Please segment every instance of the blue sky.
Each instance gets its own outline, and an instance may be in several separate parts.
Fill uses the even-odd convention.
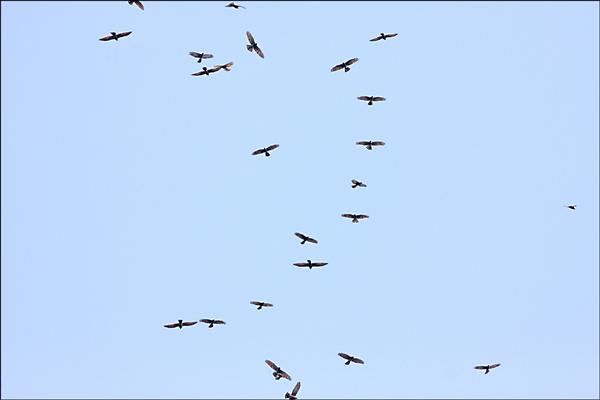
[[[281,398],[299,379],[303,398],[599,398],[599,196],[599,4],[595,2],[242,2],[246,10],[225,9],[226,2],[145,2],[145,12],[121,2],[2,2],[2,153],[2,398]],[[200,77],[189,76],[201,68],[187,52],[212,52],[208,66],[234,61],[233,71]],[[198,325],[179,331],[161,327],[178,319],[221,318],[228,324],[211,329]],[[293,381],[274,381],[264,359],[272,359],[292,375]],[[246,30],[251,31],[266,55],[264,60],[246,51]],[[361,59],[349,73],[328,71],[333,65],[353,57]],[[307,271],[291,264],[308,259],[330,262],[325,268]],[[370,152],[354,144],[357,140],[384,140],[387,145]],[[275,143],[281,144],[270,158],[250,156],[251,151]],[[345,367],[338,351],[362,357],[367,364]],[[119,42],[97,41],[111,31],[134,31]],[[293,234],[298,230],[318,239],[320,244],[301,246]],[[387,101],[370,107],[355,98],[361,95],[385,96]],[[478,363],[503,363],[485,377],[472,367]],[[354,225],[340,213],[369,213],[370,219]],[[398,32],[392,41],[368,42],[380,32]],[[256,311],[250,300],[272,301],[274,308]],[[368,188],[351,189],[352,178],[364,181]],[[562,206],[577,203],[575,213]]]

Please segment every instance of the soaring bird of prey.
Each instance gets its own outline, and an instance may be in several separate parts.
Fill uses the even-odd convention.
[[[570,205],[565,205],[564,207],[568,208],[572,210],[576,210],[576,205],[574,204]]]
[[[352,184],[352,188],[361,187],[367,187],[367,185],[362,182],[358,181],[354,179],[351,180]]]
[[[248,51],[252,52],[254,50],[260,57],[264,59],[264,55],[261,49],[259,48],[252,35],[249,31],[246,32],[248,40],[250,44],[246,46],[248,50]]]
[[[485,373],[483,374],[487,374],[491,371],[489,370],[500,366],[502,364],[498,363],[497,364],[487,365],[483,365],[475,366],[474,369],[481,370],[485,370]]]
[[[351,214],[347,213],[349,214],[343,214],[341,215],[342,217],[351,218],[353,223],[358,223],[360,219],[365,219],[370,217],[368,215],[360,214]]]
[[[387,34],[381,33],[379,34],[381,35],[369,40],[373,42],[381,40],[381,39],[386,40],[387,38],[391,38],[397,36],[397,33]]]
[[[344,353],[338,353],[339,356],[347,360],[345,363],[345,365],[350,365],[351,361],[352,362],[360,364],[364,364],[364,361],[360,359],[349,355]]]
[[[279,147],[279,145],[278,144],[274,144],[270,146],[268,146],[268,147],[256,150],[252,153],[252,155],[256,155],[263,154],[264,153],[266,157],[269,157],[270,155],[269,151],[271,151]]]
[[[264,302],[256,301],[251,301],[250,304],[258,306],[257,309],[258,310],[262,309],[264,307],[273,307],[273,304]]]
[[[191,326],[196,324],[197,322],[198,321],[187,322],[183,322],[183,320],[179,319],[177,323],[170,324],[164,325],[164,327],[169,328],[177,328],[182,329],[182,327],[187,326]]]
[[[207,76],[212,73],[219,71],[221,69],[217,66],[215,66],[209,69],[206,66],[202,68],[202,70],[191,74],[192,76],[196,76],[207,75]]]
[[[300,389],[301,386],[301,382],[297,382],[297,383],[292,390],[291,394],[287,392],[286,391],[285,398],[285,399],[296,400],[297,400],[297,394]]]
[[[342,63],[337,65],[331,68],[331,72],[334,72],[339,70],[344,69],[345,72],[347,72],[351,69],[350,68],[349,66],[357,62],[358,62],[359,59],[358,58],[354,58]]]
[[[365,101],[368,101],[368,105],[373,105],[373,102],[385,101],[386,100],[384,97],[372,96],[361,96],[357,97],[357,99]]]
[[[208,328],[212,328],[215,325],[221,324],[225,324],[225,322],[221,320],[209,319],[202,319],[199,321],[208,324],[209,324]]]
[[[310,237],[298,232],[294,232],[295,236],[296,236],[302,240],[301,244],[304,244],[305,242],[309,242],[317,244],[319,242],[313,238]]]
[[[385,142],[379,141],[360,141],[355,143],[358,145],[365,145],[368,150],[372,150],[373,146],[384,146],[385,144]]]
[[[142,10],[144,10],[144,7],[141,1],[137,0],[128,0],[128,4],[130,5],[134,4]]]
[[[232,62],[228,62],[230,63],[220,65],[216,65],[213,67],[218,69],[216,70],[225,69],[227,71],[231,71],[231,67],[235,64]]]
[[[265,362],[276,372],[273,372],[273,376],[274,376],[276,380],[283,378],[287,379],[291,381],[291,376],[284,371],[273,362],[269,360],[265,360]]]
[[[314,267],[322,267],[328,264],[327,262],[312,262],[311,260],[307,260],[307,261],[305,264],[304,262],[296,263],[292,264],[298,267],[307,267],[310,269],[312,269]]]
[[[243,8],[245,9],[246,7],[239,5],[238,5],[233,2],[231,2],[224,7],[230,7],[236,9]]]
[[[191,51],[189,54],[191,56],[198,59],[197,63],[201,63],[203,59],[213,58],[213,55],[208,53],[200,53]]]
[[[129,32],[123,32],[119,33],[113,32],[109,32],[112,34],[103,37],[98,40],[102,41],[108,41],[113,40],[118,41],[118,39],[129,35],[133,32],[131,31],[127,31]]]

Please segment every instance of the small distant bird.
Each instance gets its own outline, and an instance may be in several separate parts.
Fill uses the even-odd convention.
[[[295,232],[295,236],[296,236],[302,240],[301,244],[303,244],[308,241],[309,242],[317,244],[318,242],[318,241],[310,237],[298,232]]]
[[[386,40],[387,38],[391,38],[397,36],[397,33],[387,34],[381,33],[379,34],[381,35],[369,40],[373,42],[381,40],[381,39]]]
[[[252,35],[248,30],[247,33],[247,37],[250,44],[246,46],[248,50],[248,51],[252,52],[254,50],[260,57],[264,59],[264,55],[261,49],[259,48]]]
[[[141,1],[137,0],[128,0],[128,4],[130,5],[134,4],[140,8],[142,10],[144,10],[144,7]]]
[[[193,52],[189,52],[189,56],[190,55],[193,57],[198,59],[197,63],[201,63],[203,59],[213,58],[213,55],[208,53],[201,53],[195,52],[191,51]]]
[[[274,144],[265,148],[259,149],[253,152],[252,155],[257,155],[262,154],[264,153],[266,157],[269,157],[270,155],[269,151],[271,151],[279,147],[279,145],[278,144]]]
[[[117,34],[116,32],[110,32],[111,34],[106,36],[99,39],[101,41],[108,41],[113,40],[118,41],[118,39],[129,35],[133,32],[131,31],[127,31],[129,32],[122,32]]]
[[[354,223],[358,223],[360,219],[365,219],[370,217],[368,215],[360,214],[343,214],[340,216],[348,218],[352,218],[352,222]]]
[[[367,187],[367,185],[362,182],[358,181],[354,179],[352,179],[352,188],[361,187]]]
[[[298,267],[307,267],[310,269],[312,269],[314,267],[320,267],[324,266],[328,264],[327,262],[312,262],[311,260],[307,260],[307,261],[305,264],[304,262],[296,263],[292,264]]]
[[[265,360],[265,362],[276,372],[273,372],[273,376],[274,376],[276,380],[283,378],[287,379],[291,381],[291,376],[284,371],[273,362],[269,360]]]
[[[220,70],[221,69],[217,66],[210,68],[210,69],[205,66],[205,67],[202,68],[202,71],[199,71],[191,74],[192,76],[196,76],[207,75],[207,76],[212,73],[216,72]]]
[[[365,145],[368,150],[372,150],[372,147],[375,146],[384,146],[385,144],[384,142],[380,141],[360,141],[355,143],[358,145]]]
[[[331,67],[331,72],[334,72],[339,70],[344,69],[345,72],[348,72],[350,70],[349,66],[357,62],[358,62],[359,59],[358,58],[354,58],[342,63],[337,65],[332,68]]]
[[[364,364],[364,361],[360,359],[349,355],[344,353],[338,353],[339,356],[347,360],[345,363],[345,365],[350,365],[351,361],[352,362],[360,364]]]
[[[500,366],[502,364],[498,363],[496,364],[475,366],[474,369],[481,370],[485,370],[485,373],[483,374],[487,374],[491,371],[489,370]]]
[[[387,100],[383,97],[371,96],[361,96],[357,97],[357,99],[365,101],[368,101],[368,105],[373,105],[373,102],[383,101]]]
[[[574,204],[572,205],[565,205],[565,207],[570,209],[572,210],[576,210],[576,205]]]
[[[285,399],[296,400],[297,400],[297,394],[301,386],[301,382],[297,382],[291,393],[286,392],[285,397]]]
[[[202,319],[199,321],[208,324],[209,324],[208,328],[212,328],[214,325],[219,324],[225,324],[225,322],[221,320],[209,319]]]
[[[183,320],[179,319],[177,323],[170,324],[164,325],[164,327],[169,328],[177,328],[182,329],[182,327],[187,326],[191,326],[196,324],[197,322],[198,321],[187,322],[183,322]]]
[[[231,2],[224,7],[231,7],[235,9],[243,8],[245,9],[246,7],[239,5],[238,5],[233,2]]]
[[[218,70],[223,69],[227,70],[225,71],[230,71],[232,66],[235,64],[233,62],[229,62],[229,63],[221,65],[215,65],[214,68],[218,68]]]
[[[255,301],[251,301],[250,304],[258,306],[257,310],[259,310],[263,308],[264,307],[273,307],[273,304],[264,302]]]

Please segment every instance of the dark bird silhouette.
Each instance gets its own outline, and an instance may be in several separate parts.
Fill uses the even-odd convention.
[[[373,42],[378,41],[382,39],[385,40],[388,38],[391,38],[397,36],[397,33],[389,34],[380,33],[380,35],[372,39],[369,40]]]
[[[177,328],[182,329],[182,327],[187,326],[191,326],[196,324],[197,322],[198,321],[186,322],[182,322],[184,321],[180,319],[177,323],[170,324],[164,325],[164,327],[169,328]]]
[[[296,400],[297,400],[297,397],[296,397],[299,390],[300,390],[301,384],[300,382],[297,382],[291,393],[286,392],[285,397],[285,399]]]
[[[361,96],[357,97],[357,99],[365,101],[368,101],[368,105],[373,105],[373,102],[385,101],[386,100],[384,97],[372,96]]]
[[[208,328],[212,328],[215,325],[221,324],[225,324],[225,322],[221,320],[209,319],[202,319],[199,321],[208,324],[209,324]]]
[[[202,71],[199,71],[191,74],[192,76],[196,76],[207,75],[207,76],[212,73],[219,71],[221,69],[217,66],[215,66],[211,68],[207,68],[206,66],[202,68]]]
[[[362,182],[358,181],[354,179],[351,180],[352,184],[352,188],[361,187],[367,187],[367,185]]]
[[[360,219],[365,219],[370,217],[368,215],[360,214],[343,214],[340,216],[348,218],[352,218],[352,222],[354,223],[358,223]]]
[[[269,157],[270,155],[269,151],[271,151],[279,147],[279,145],[278,144],[274,144],[270,146],[268,146],[268,147],[256,150],[252,153],[252,155],[256,155],[263,154],[264,153],[266,157]]]
[[[265,362],[276,372],[273,372],[273,376],[274,376],[276,380],[283,378],[287,379],[291,381],[291,376],[284,371],[274,363],[273,362],[269,360],[265,360]]]
[[[576,210],[576,205],[574,204],[572,205],[565,205],[565,207],[570,209],[572,210]]]
[[[310,237],[298,232],[295,232],[295,236],[296,236],[302,240],[301,244],[304,244],[305,242],[309,242],[317,244],[318,242],[318,241]]]
[[[384,146],[385,144],[385,142],[379,141],[360,141],[355,143],[358,145],[365,145],[368,150],[372,150],[373,146]]]
[[[307,260],[307,261],[305,264],[304,262],[296,263],[292,264],[298,267],[307,267],[310,269],[312,269],[314,267],[322,267],[328,264],[327,262],[312,262],[311,260]]]
[[[248,51],[252,52],[254,50],[260,57],[264,59],[264,55],[261,49],[259,48],[252,35],[248,30],[247,33],[247,37],[250,44],[246,46],[248,50]]]
[[[483,374],[487,374],[491,371],[489,370],[500,366],[502,364],[498,363],[497,364],[487,365],[483,365],[475,366],[474,369],[481,370],[485,370],[485,373]]]
[[[123,32],[119,33],[113,32],[109,32],[112,34],[103,37],[98,40],[102,41],[108,41],[113,40],[118,41],[118,39],[129,35],[133,32],[131,31],[127,31],[129,32]]]
[[[250,304],[258,306],[257,310],[259,310],[263,308],[264,307],[273,307],[273,304],[264,302],[255,301],[251,301]]]
[[[203,59],[213,58],[213,55],[208,53],[200,53],[191,51],[191,52],[188,53],[193,57],[198,59],[197,63],[201,63]]]
[[[130,5],[134,4],[142,10],[144,10],[144,7],[141,1],[137,0],[128,0],[128,4]]]
[[[337,65],[331,68],[331,72],[334,72],[339,70],[344,69],[345,72],[347,72],[351,69],[350,68],[349,66],[357,62],[358,62],[359,59],[358,58],[354,58],[342,63]]]
[[[233,62],[229,62],[229,63],[221,65],[215,65],[214,68],[219,68],[216,70],[225,69],[226,71],[230,71],[232,66],[235,64]]]
[[[230,7],[236,9],[243,8],[245,9],[246,7],[239,5],[238,5],[233,2],[231,2],[224,7]]]
[[[364,361],[360,359],[349,355],[344,353],[338,353],[339,356],[347,360],[345,363],[345,365],[350,365],[351,361],[352,362],[360,364],[364,364]]]

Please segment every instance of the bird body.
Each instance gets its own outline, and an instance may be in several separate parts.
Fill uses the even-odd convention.
[[[323,262],[312,262],[311,260],[307,260],[307,262],[306,263],[302,262],[292,264],[298,267],[307,267],[310,269],[312,269],[314,267],[322,267],[328,264],[329,263]]]
[[[256,301],[251,301],[250,304],[258,306],[257,310],[259,310],[263,308],[264,307],[273,307],[273,304],[264,302]]]
[[[164,327],[169,328],[177,328],[181,329],[185,326],[191,326],[196,324],[197,322],[198,321],[186,322],[182,321],[184,320],[179,319],[177,323],[170,324],[164,325]]]
[[[253,37],[253,36],[248,30],[247,33],[247,37],[250,44],[246,46],[249,52],[255,51],[257,55],[264,59],[264,54],[257,44]]]
[[[351,362],[360,364],[364,364],[364,361],[356,357],[349,355],[345,353],[338,353],[339,356],[347,360],[345,363],[345,365],[350,365]]]
[[[268,146],[268,147],[256,150],[252,153],[252,155],[256,155],[263,154],[264,153],[266,157],[269,157],[270,155],[269,151],[271,151],[279,147],[279,144],[274,144],[270,146]]]
[[[303,244],[308,241],[309,242],[317,244],[318,242],[318,241],[310,237],[298,232],[295,232],[295,236],[296,236],[302,240],[301,244]]]
[[[225,324],[225,322],[221,320],[211,319],[202,319],[198,322],[202,322],[208,324],[209,324],[208,328],[212,328],[214,325]]]
[[[481,370],[485,370],[485,373],[483,374],[488,374],[490,371],[490,369],[496,368],[500,366],[502,364],[498,363],[497,364],[487,365],[479,365],[474,367],[474,369]]]
[[[110,35],[105,36],[100,38],[99,40],[102,41],[108,41],[113,40],[118,41],[119,38],[127,36],[131,34],[133,32],[131,31],[127,31],[129,32],[124,32],[118,33],[114,32],[110,32]]]
[[[274,376],[276,380],[283,378],[287,379],[291,381],[291,376],[284,371],[273,362],[270,360],[265,360],[266,363],[275,371],[272,375]]]
[[[345,72],[347,72],[351,69],[350,68],[349,66],[357,62],[358,62],[359,59],[357,58],[353,58],[343,63],[336,65],[333,67],[332,67],[330,71],[333,72],[343,69],[344,69]]]
[[[565,205],[565,207],[570,209],[572,210],[576,210],[576,205],[574,204],[570,205]]]
[[[360,214],[352,214],[346,213],[348,214],[343,214],[340,216],[347,218],[351,218],[353,223],[358,223],[360,219],[366,219],[370,217],[368,215]]]

